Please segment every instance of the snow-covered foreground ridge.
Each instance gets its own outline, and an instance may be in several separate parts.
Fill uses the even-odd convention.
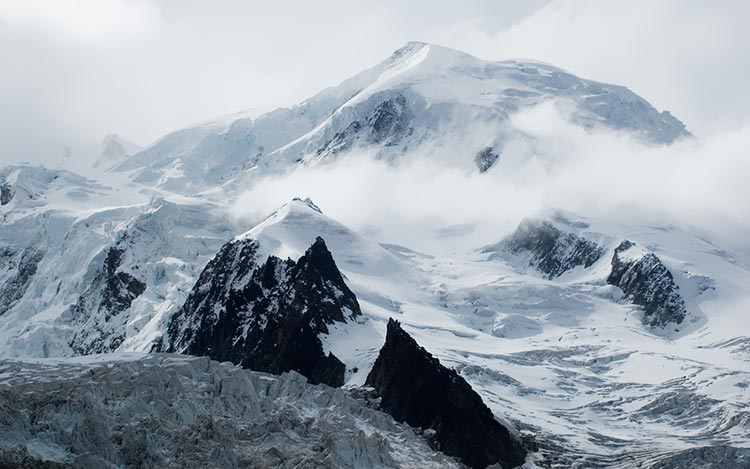
[[[224,454],[214,465],[328,464],[332,466],[444,467],[455,462],[429,448],[434,428],[417,434],[363,403],[371,391],[361,391],[385,342],[388,319],[394,318],[417,343],[468,383],[493,413],[526,442],[530,461],[542,467],[746,467],[750,435],[750,340],[744,315],[750,305],[750,257],[685,224],[613,214],[593,219],[557,209],[530,213],[520,225],[485,236],[481,226],[450,226],[410,245],[383,244],[377,225],[354,230],[308,200],[292,199],[262,220],[238,218],[231,209],[240,194],[268,176],[303,166],[333,164],[363,150],[398,169],[399,160],[428,155],[438,163],[484,178],[499,170],[509,147],[536,143],[513,124],[513,112],[552,102],[576,125],[627,132],[645,141],[667,143],[687,134],[682,124],[624,88],[582,80],[551,66],[522,61],[488,62],[438,46],[415,43],[402,48],[386,61],[296,106],[251,119],[211,123],[174,132],[141,151],[111,137],[99,166],[116,169],[93,178],[24,164],[0,169],[0,333],[2,430],[10,437],[3,451],[10,462],[44,460],[97,467],[105,460],[118,465],[179,463],[182,452],[197,462]],[[155,349],[203,355],[278,373],[290,369],[306,372],[310,381],[341,385],[343,390],[307,384],[295,373],[274,377],[200,359],[142,355]],[[22,412],[33,408],[53,427],[30,427]],[[243,447],[264,432],[272,436],[251,455]],[[54,389],[81,389],[64,395],[46,407],[44,401]],[[487,210],[500,210],[509,201],[489,201]],[[161,401],[154,393],[167,387],[175,392]],[[248,212],[257,211],[252,199],[241,200]],[[347,431],[343,440],[331,432],[340,425]],[[107,417],[117,412],[129,417],[122,422]],[[287,423],[300,437],[290,443]],[[210,443],[179,446],[203,438]]]

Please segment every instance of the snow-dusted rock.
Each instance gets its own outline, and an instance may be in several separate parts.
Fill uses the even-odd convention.
[[[107,251],[103,264],[99,269],[92,283],[83,293],[76,304],[71,307],[73,319],[77,326],[77,331],[71,343],[72,350],[82,355],[111,352],[117,349],[125,338],[128,315],[124,314],[131,306],[133,301],[146,290],[146,283],[121,269],[126,250],[111,246]]]
[[[490,253],[490,259],[507,257],[508,254],[520,257],[532,267],[542,272],[548,278],[558,277],[564,273],[579,266],[586,268],[590,267],[604,255],[604,249],[596,243],[574,233],[561,230],[547,220],[524,219],[514,233],[499,243],[483,248],[482,253]]]
[[[637,246],[629,240],[625,240],[615,249],[612,261],[612,270],[606,281],[620,288],[627,299],[644,309],[643,322],[656,329],[660,329],[681,324],[685,318],[687,313],[685,303],[682,297],[670,271],[655,254]]]

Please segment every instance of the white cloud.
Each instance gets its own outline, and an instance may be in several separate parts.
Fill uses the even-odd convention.
[[[0,20],[13,28],[33,31],[37,34],[49,35],[55,38],[96,45],[114,40],[128,39],[154,29],[159,23],[159,10],[151,1],[146,0],[4,0],[0,4]]]
[[[522,218],[544,213],[550,209],[562,209],[614,223],[670,223],[744,250],[750,231],[750,187],[746,182],[750,169],[746,148],[750,148],[750,125],[703,140],[686,139],[667,146],[646,145],[624,134],[601,129],[591,133],[566,121],[552,103],[513,116],[514,125],[535,139],[533,150],[523,145],[506,147],[497,166],[485,174],[459,169],[445,163],[444,154],[409,153],[396,166],[372,159],[368,154],[349,154],[328,165],[299,168],[289,175],[264,179],[240,198],[234,208],[239,215],[251,206],[255,217],[267,214],[292,197],[310,197],[329,215],[359,230],[371,232],[378,240],[431,250],[430,243],[443,244],[451,240],[434,239],[438,230],[457,225],[476,225],[468,244],[474,247],[494,241],[515,227]],[[460,148],[444,148],[445,155],[460,152]],[[473,155],[459,155],[470,160]]]

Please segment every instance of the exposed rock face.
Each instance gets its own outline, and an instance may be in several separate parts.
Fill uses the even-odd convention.
[[[42,260],[44,253],[39,249],[32,247],[28,247],[19,249],[12,247],[0,247],[0,316],[8,311],[16,302],[22,298],[26,291],[32,278],[36,273],[39,262]]]
[[[0,467],[7,468],[186,468],[393,468],[414,467],[439,469],[460,467],[456,461],[432,450],[422,438],[384,413],[373,409],[339,389],[312,385],[295,372],[272,376],[201,358],[154,354],[124,361],[122,356],[99,356],[94,363],[82,364],[73,361],[35,362],[0,361]]]
[[[184,305],[171,319],[166,336],[157,348],[167,351],[209,356],[216,360],[232,362],[254,370],[277,373],[293,370],[305,375],[311,382],[339,386],[344,383],[345,365],[332,354],[325,354],[318,334],[329,332],[327,326],[335,322],[345,322],[361,314],[356,298],[344,281],[322,238],[318,237],[316,241],[297,262],[270,256],[263,263],[259,263],[258,242],[251,239],[240,239],[227,243],[204,270]]]
[[[372,386],[381,397],[381,408],[399,421],[434,431],[434,445],[443,453],[461,458],[469,467],[482,468],[492,464],[498,464],[504,468],[512,468],[523,464],[526,452],[517,437],[495,419],[491,411],[466,381],[454,371],[443,366],[400,327],[399,323],[391,319],[388,323],[386,341],[366,381],[367,385]]]
[[[13,198],[14,194],[10,185],[4,180],[0,186],[0,205],[7,205]]]
[[[670,324],[681,324],[687,313],[685,303],[679,292],[679,287],[675,284],[672,274],[655,254],[639,248],[629,240],[624,240],[615,250],[612,260],[612,271],[608,277],[607,282],[620,288],[624,293],[625,297],[644,309],[643,323],[655,328],[663,328]]]
[[[497,153],[493,147],[486,147],[478,152],[475,156],[474,160],[480,172],[483,173],[490,169],[495,164],[499,157],[498,153]]]
[[[336,133],[333,138],[317,151],[317,155],[332,155],[349,149],[358,144],[379,144],[385,146],[394,146],[411,133],[410,122],[410,116],[405,96],[399,95],[389,98],[377,105],[365,119],[352,121],[345,129]]]
[[[604,249],[594,242],[570,232],[565,232],[557,228],[550,221],[525,219],[511,236],[497,244],[485,248],[481,251],[493,253],[491,258],[497,258],[509,253],[516,255],[529,255],[528,261],[529,265],[543,272],[547,278],[555,278],[578,266],[589,267],[599,260],[604,253]]]
[[[74,320],[79,326],[78,332],[74,336],[71,346],[76,353],[84,355],[95,353],[113,352],[122,342],[124,338],[124,328],[121,323],[127,319],[121,314],[130,308],[132,302],[146,290],[146,284],[129,273],[121,270],[125,250],[119,247],[112,247],[108,250],[102,266],[96,275],[94,280],[71,309]]]

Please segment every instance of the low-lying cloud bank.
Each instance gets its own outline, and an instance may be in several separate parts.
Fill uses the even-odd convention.
[[[567,122],[552,103],[513,116],[513,125],[522,131],[523,137],[506,143],[499,161],[489,172],[482,174],[451,163],[451,158],[471,159],[474,155],[460,154],[461,148],[446,148],[441,152],[422,154],[416,151],[408,154],[396,165],[377,160],[363,152],[344,155],[333,163],[301,167],[287,175],[263,179],[239,198],[234,208],[239,213],[259,215],[269,212],[294,196],[310,197],[329,215],[382,241],[400,243],[417,248],[451,234],[472,232],[470,239],[475,243],[488,242],[512,230],[521,219],[553,208],[571,211],[578,215],[628,223],[670,223],[698,232],[714,241],[746,250],[750,224],[750,124],[715,136],[707,140],[686,139],[667,146],[649,145],[632,136],[605,129],[587,130]]]

